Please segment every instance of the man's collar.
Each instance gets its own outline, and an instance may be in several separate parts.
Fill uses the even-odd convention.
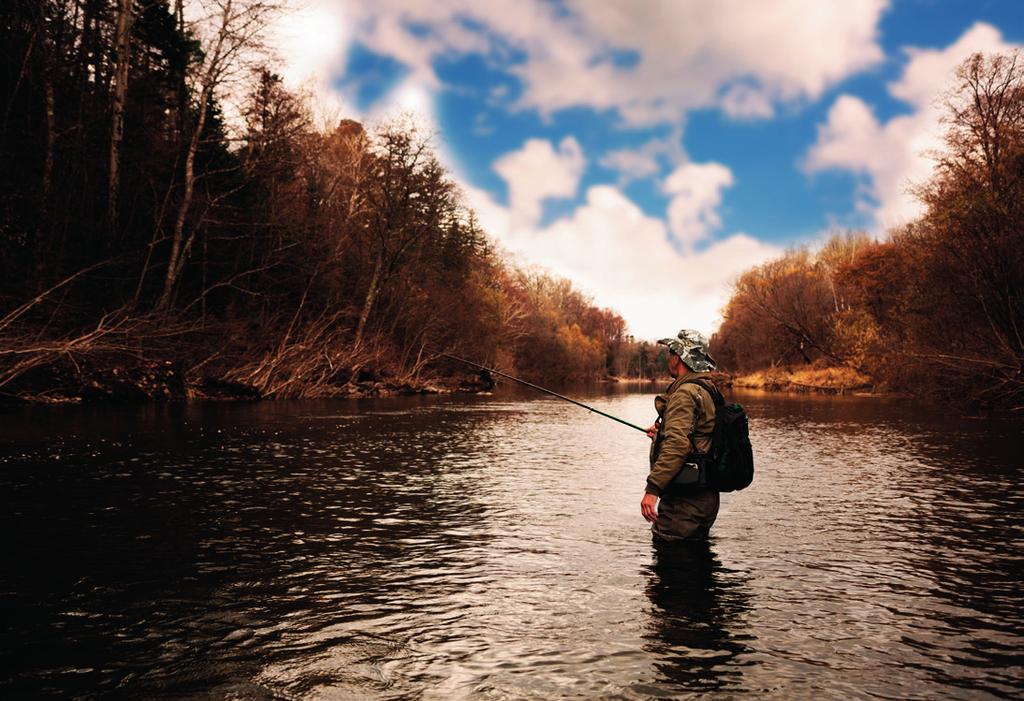
[[[699,377],[704,374],[693,371],[687,368],[687,372],[677,378],[674,379],[669,388],[672,391],[685,381],[690,379]]]

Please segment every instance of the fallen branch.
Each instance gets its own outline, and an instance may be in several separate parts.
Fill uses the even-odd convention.
[[[66,286],[78,278],[88,273],[100,268],[113,262],[114,259],[108,259],[87,267],[75,273],[48,289],[42,292],[13,310],[0,320],[0,332],[4,331],[19,318],[31,309],[41,303],[52,293]]]

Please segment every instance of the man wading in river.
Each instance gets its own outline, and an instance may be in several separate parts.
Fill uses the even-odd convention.
[[[718,513],[720,501],[719,492],[694,482],[697,474],[694,464],[711,449],[716,410],[714,401],[708,391],[691,380],[697,379],[708,382],[707,373],[715,368],[714,360],[708,352],[706,339],[699,332],[683,329],[675,339],[663,339],[657,342],[669,347],[668,368],[674,381],[663,394],[656,396],[655,403],[659,418],[647,431],[653,442],[650,453],[651,466],[641,506],[643,517],[653,524],[652,529],[656,542],[701,539],[706,537]]]

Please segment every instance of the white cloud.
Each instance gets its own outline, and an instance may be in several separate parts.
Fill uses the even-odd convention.
[[[686,155],[682,145],[682,125],[676,125],[666,137],[652,139],[637,148],[613,150],[605,154],[599,163],[603,166],[618,172],[620,177],[619,185],[624,185],[632,181],[651,177],[661,172],[662,164],[666,160],[671,166],[685,161]]]
[[[718,105],[745,118],[767,115],[771,102],[818,97],[826,87],[881,60],[883,54],[877,43],[877,23],[887,3],[882,0],[861,0],[839,3],[798,0],[753,3],[742,0],[655,2],[618,1],[597,3],[573,0],[573,21],[565,32],[577,40],[561,51],[529,51],[526,63],[517,71],[526,83],[522,103],[545,112],[578,105],[617,109],[627,122],[640,126],[677,119],[689,109]],[[637,58],[635,65],[620,66],[599,58],[609,48],[633,53]]]
[[[850,171],[866,178],[863,194],[857,204],[858,208],[872,215],[878,227],[883,228],[899,225],[915,218],[921,213],[921,206],[908,191],[909,185],[927,180],[934,166],[928,154],[942,147],[941,107],[939,97],[951,87],[955,67],[974,52],[1004,52],[1014,49],[1013,45],[1006,43],[997,29],[985,23],[978,23],[965,32],[955,43],[942,50],[907,49],[909,60],[899,80],[888,85],[889,94],[914,108],[910,114],[894,117],[884,123],[880,122],[869,105],[859,98],[849,95],[839,96],[831,108],[826,123],[818,127],[818,139],[805,158],[804,168],[811,173],[834,169]]]
[[[735,234],[696,253],[681,253],[672,246],[663,220],[645,215],[639,207],[613,186],[601,185],[588,189],[585,204],[545,229],[513,226],[511,214],[482,191],[466,188],[468,199],[477,212],[481,225],[514,253],[570,279],[599,304],[617,310],[628,322],[631,332],[642,338],[653,339],[673,334],[680,328],[698,328],[710,334],[720,322],[720,311],[730,296],[732,282],[741,272],[781,253],[780,249],[743,234]]]
[[[655,155],[642,149],[620,149],[608,153],[601,159],[600,164],[605,167],[619,172],[623,183],[653,176],[659,173],[661,169],[660,163]]]
[[[435,97],[432,91],[415,78],[410,76],[396,85],[373,104],[368,111],[366,118],[372,123],[379,123],[401,118],[411,119],[417,127],[429,132],[439,130],[439,123],[436,113]]]
[[[688,250],[722,224],[717,210],[721,203],[723,189],[734,184],[731,170],[722,164],[710,162],[706,163],[688,163],[678,167],[664,182],[663,190],[672,197],[668,210],[669,225],[673,236]]]
[[[541,139],[528,139],[520,150],[506,154],[494,162],[494,170],[506,181],[509,191],[509,203],[512,212],[519,222],[529,225],[537,222],[541,215],[541,207],[544,200],[555,198],[568,198],[576,195],[586,163],[581,147],[574,137],[565,137],[556,150],[549,141]]]
[[[563,7],[541,0],[437,0],[427,3],[416,0],[382,0],[372,3],[349,1],[346,8],[358,28],[360,41],[373,51],[390,56],[408,66],[421,84],[436,87],[440,82],[433,65],[438,58],[471,54],[483,55],[495,69],[520,78],[522,86],[517,105],[547,114],[574,106],[616,110],[627,123],[636,126],[679,122],[689,109],[718,106],[731,116],[750,119],[771,116],[773,103],[816,98],[829,86],[880,61],[883,55],[877,41],[877,26],[888,0],[848,0],[842,3],[813,0],[777,0],[770,2],[683,0],[664,2],[625,0],[569,0]]]
[[[284,13],[271,29],[269,43],[281,60],[282,68],[281,72],[286,84],[293,88],[313,81],[318,88],[331,93],[331,81],[344,75],[350,39],[348,18],[342,6],[330,0],[307,0],[291,11]]]
[[[736,84],[730,86],[723,91],[720,101],[721,108],[729,116],[738,119],[750,119],[769,118],[774,115],[774,108],[769,95],[764,91],[748,85]]]
[[[807,157],[806,167],[813,172],[829,168],[847,167],[858,172],[869,173],[879,168],[886,159],[874,147],[883,137],[883,129],[869,106],[860,99],[850,95],[842,95],[832,104],[826,124],[819,126],[817,142]]]

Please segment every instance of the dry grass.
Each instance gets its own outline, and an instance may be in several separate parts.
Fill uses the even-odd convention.
[[[736,387],[775,391],[816,392],[839,394],[873,389],[874,383],[871,378],[850,368],[844,367],[828,367],[824,368],[803,368],[795,370],[784,368],[769,369],[735,377],[732,384]]]

